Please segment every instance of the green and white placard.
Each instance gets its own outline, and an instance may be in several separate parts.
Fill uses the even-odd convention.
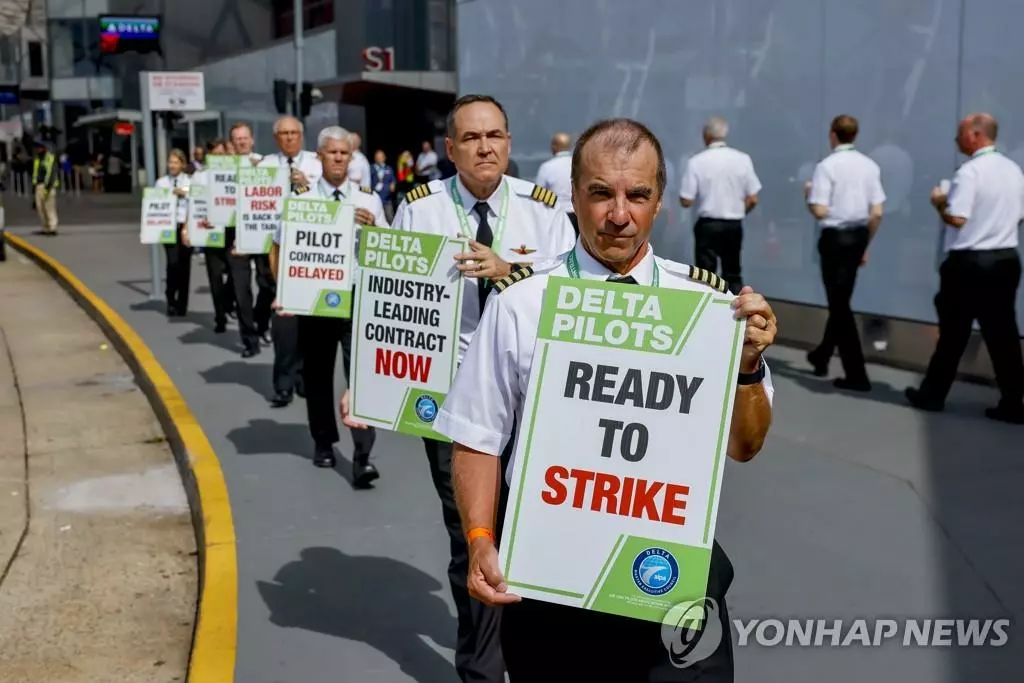
[[[730,296],[678,280],[671,288],[638,286],[551,276],[546,288],[522,424],[518,428],[516,459],[500,545],[500,562],[511,591],[525,597],[661,623],[673,605],[705,597],[742,342],[743,322],[734,319]]]
[[[237,217],[237,224],[235,248],[237,252],[248,254],[264,254],[270,251],[273,235],[280,223],[283,204],[288,195],[289,183],[287,167],[254,167],[242,163],[238,171],[238,189],[240,194]]]
[[[207,173],[211,195],[208,219],[211,224],[220,227],[231,227],[235,226],[237,203],[237,175],[240,164],[240,157],[236,155],[207,155],[206,159],[207,167]]]
[[[223,248],[225,244],[225,230],[223,226],[214,226],[209,220],[210,194],[209,188],[204,185],[192,185],[189,190],[189,212],[187,224],[187,231],[190,246],[197,247]]]
[[[284,312],[299,315],[350,318],[352,309],[352,292],[354,280],[355,205],[322,199],[289,198],[285,200],[277,281],[278,302]]]
[[[459,337],[464,279],[455,267],[454,255],[468,250],[468,241],[430,234],[365,226],[361,229],[356,311],[354,315],[353,361],[350,388],[350,409],[353,417],[369,425],[416,436],[449,441],[433,429],[433,423],[457,370]]]
[[[172,244],[176,242],[175,232],[177,228],[175,223],[176,205],[177,200],[171,189],[155,188],[144,188],[142,201],[140,235],[140,243],[145,244]]]

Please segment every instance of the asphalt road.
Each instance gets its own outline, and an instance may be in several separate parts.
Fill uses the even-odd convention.
[[[383,475],[374,490],[354,491],[346,480],[352,441],[343,433],[337,471],[315,469],[301,401],[281,411],[269,408],[271,349],[248,361],[240,359],[237,331],[214,335],[205,271],[197,260],[193,265],[193,297],[189,318],[168,322],[161,302],[149,302],[148,249],[137,243],[137,224],[71,226],[55,239],[16,229],[61,261],[124,316],[150,346],[201,421],[222,462],[234,509],[239,561],[239,638],[236,680],[251,683],[326,681],[447,683],[456,680],[450,666],[456,622],[446,583],[447,542],[420,441],[382,431],[373,456]],[[868,396],[844,394],[806,373],[801,352],[777,347],[769,355],[776,382],[775,421],[765,449],[751,464],[728,463],[717,533],[737,572],[729,596],[733,619],[845,619],[844,637],[856,618],[1011,618],[1024,617],[1024,453],[1020,446],[1024,428],[987,422],[980,413],[997,399],[994,389],[958,384],[943,415],[921,414],[903,405],[902,389],[918,380],[913,374],[881,367],[869,368],[877,388]],[[737,679],[763,682],[930,681],[1014,680],[1024,668],[1024,634],[1015,623],[1004,647],[901,647],[899,636],[876,647],[737,646]]]

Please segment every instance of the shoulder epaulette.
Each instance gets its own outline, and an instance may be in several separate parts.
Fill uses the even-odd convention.
[[[300,195],[309,192],[311,186],[303,184],[300,184],[295,186],[295,194]]]
[[[705,269],[690,266],[689,277],[692,281],[700,282],[706,284],[720,292],[724,293],[728,291],[728,285],[726,281],[716,274]]]
[[[502,292],[510,286],[527,278],[534,274],[534,270],[532,266],[521,266],[513,271],[507,276],[493,282],[493,286],[499,293]]]
[[[535,185],[530,195],[531,198],[548,206],[548,207],[555,208],[557,201],[557,195],[550,190],[539,185]]]
[[[359,189],[363,192],[367,194],[374,194],[374,192],[372,188],[364,186],[360,186]]]
[[[414,188],[406,194],[406,202],[410,203],[432,194],[432,189],[429,183],[424,183]]]

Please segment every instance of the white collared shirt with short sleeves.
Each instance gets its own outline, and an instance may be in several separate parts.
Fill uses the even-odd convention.
[[[292,159],[292,165],[307,177],[311,187],[315,186],[324,174],[320,158],[313,152],[302,150]],[[263,168],[272,167],[289,166],[288,157],[280,152],[264,156],[258,166]]]
[[[384,213],[383,205],[378,195],[368,188],[363,188],[347,180],[340,186],[336,188],[322,177],[307,192],[299,194],[294,193],[290,196],[311,199],[335,199],[334,193],[337,189],[339,194],[338,201],[345,203],[351,203],[357,208],[363,208],[369,211],[374,217],[374,226],[387,228],[391,227]],[[282,227],[278,225],[273,238],[274,243],[280,245]],[[359,229],[357,225],[355,254],[358,252]]]
[[[680,198],[695,202],[697,217],[722,220],[741,220],[746,214],[745,198],[759,194],[762,185],[754,169],[751,157],[745,153],[729,147],[723,142],[713,142],[705,149],[689,159],[681,182]]]
[[[557,206],[552,207],[531,197],[536,184],[505,175],[504,181],[486,201],[488,208],[488,222],[495,239],[492,247],[499,257],[510,263],[531,263],[554,258],[571,250],[575,242],[575,233],[567,214]],[[435,180],[428,184],[429,193],[409,201],[406,197],[396,212],[393,225],[396,229],[455,237],[463,236],[452,192],[453,183],[462,198],[473,240],[479,225],[479,218],[473,208],[478,201],[456,176],[445,181]],[[480,319],[478,279],[467,276],[464,290],[459,345],[459,360],[464,357]],[[498,221],[505,187],[510,191],[507,220],[499,244]]]
[[[1019,241],[1019,224],[1024,216],[1024,174],[1018,164],[992,147],[977,150],[958,170],[953,179],[948,199],[947,215],[967,219],[962,228],[945,227],[944,250],[980,250],[1017,249]]]
[[[884,204],[886,197],[882,184],[880,166],[869,157],[856,150],[852,144],[838,145],[830,155],[817,164],[814,171],[811,190],[806,203],[828,207],[828,214],[819,223],[822,228],[850,228],[866,226],[869,219],[871,206]]]
[[[187,191],[191,184],[192,179],[188,174],[181,172],[177,176],[173,177],[168,174],[158,179],[155,185],[156,188],[173,190],[179,188],[185,189]],[[188,196],[176,197],[175,218],[175,224],[182,224],[186,222],[188,213]]]
[[[568,212],[573,212],[572,197],[571,168],[572,164],[572,151],[562,151],[543,163],[538,170],[536,184],[554,192],[558,198],[558,208]]]
[[[557,259],[538,264],[533,275],[490,297],[474,338],[434,423],[435,430],[460,444],[484,453],[500,456],[512,435],[513,425],[522,423],[522,415],[530,379],[544,293],[550,276],[569,277],[565,254]],[[677,288],[684,283],[693,284],[689,277],[691,267],[654,256],[652,247],[629,274],[641,285],[651,287],[657,262],[660,287]],[[612,273],[591,256],[578,244],[574,247],[581,279],[606,280]],[[771,406],[774,396],[774,386],[766,361],[763,387]],[[514,467],[514,453],[505,474],[508,482]]]

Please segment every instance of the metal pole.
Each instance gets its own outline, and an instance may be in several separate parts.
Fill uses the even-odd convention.
[[[294,97],[294,114],[301,122],[302,118],[301,98],[302,86],[304,80],[303,67],[303,49],[304,45],[303,26],[303,4],[302,0],[293,0],[295,61],[296,75]]]
[[[153,118],[149,100],[148,83],[149,72],[140,72],[140,89],[144,161],[146,173],[146,185],[154,185],[156,178],[156,163],[154,151],[154,141]],[[160,299],[161,282],[159,245],[153,243],[150,247],[151,289],[148,300],[154,301]]]
[[[134,127],[130,136],[130,159],[132,178],[131,185],[133,192],[138,190],[139,184],[139,175],[137,143],[137,133]]]
[[[156,148],[157,178],[161,177],[167,173],[168,139],[168,135],[164,125],[164,119],[161,111],[156,118]]]
[[[189,158],[192,156],[196,145],[195,134],[195,121],[190,119],[188,123],[188,143],[189,147],[186,153]]]

